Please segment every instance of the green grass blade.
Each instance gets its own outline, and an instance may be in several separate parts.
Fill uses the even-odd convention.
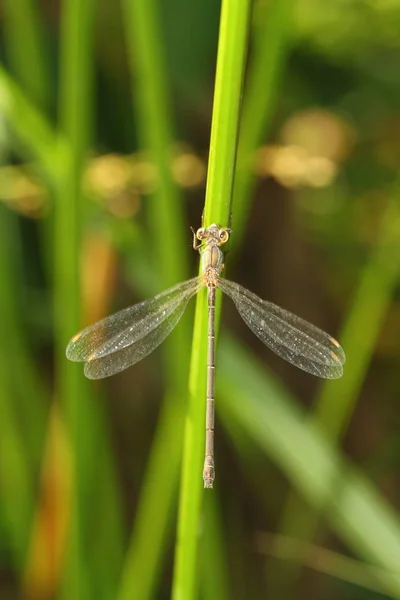
[[[221,512],[222,510],[217,489],[211,494],[207,494],[204,505],[204,512],[206,516],[204,524],[204,535],[201,550],[200,560],[202,575],[202,597],[205,600],[228,600],[233,597],[229,585],[230,575],[228,567],[226,542],[222,525]]]
[[[335,382],[325,382],[317,402],[314,415],[332,439],[337,440],[345,431],[350,420],[373,353],[382,323],[388,308],[400,275],[400,260],[397,252],[400,228],[400,213],[398,197],[399,185],[397,184],[392,193],[392,197],[383,215],[377,244],[361,275],[352,307],[340,337],[341,342],[346,351],[347,361],[343,377]]]
[[[36,476],[40,464],[47,417],[46,413],[48,401],[44,388],[40,380],[33,361],[33,354],[29,349],[21,318],[23,307],[18,301],[20,297],[19,290],[22,286],[21,275],[23,268],[21,253],[21,238],[16,215],[0,205],[0,222],[2,249],[1,287],[2,307],[1,313],[2,321],[8,332],[3,334],[4,352],[4,359],[7,363],[7,372],[13,383],[13,408],[20,417],[21,423],[25,425],[20,433],[30,467]]]
[[[44,43],[44,39],[39,12],[38,3],[32,0],[4,0],[4,27],[5,49],[12,74],[32,100],[35,105],[44,109],[48,108],[50,103],[50,79],[49,70]]]
[[[386,596],[389,592],[383,584],[387,574],[385,570],[351,558],[328,549],[279,534],[266,534],[258,536],[257,545],[261,551],[284,561],[297,563],[341,580],[378,593]],[[392,597],[398,598],[397,594]]]
[[[142,149],[146,150],[157,167],[158,177],[158,187],[156,193],[150,196],[148,204],[148,213],[153,236],[151,250],[160,272],[160,286],[171,285],[187,274],[187,253],[180,250],[187,247],[188,234],[184,230],[183,221],[182,200],[172,178],[171,166],[174,138],[171,124],[172,120],[166,77],[166,67],[162,50],[162,37],[157,14],[157,1],[139,0],[135,2],[124,0],[123,5],[125,17],[126,36],[131,68],[132,94],[137,113],[137,125]],[[167,241],[167,236],[171,236],[171,241]]]
[[[163,402],[156,433],[142,486],[133,530],[124,564],[124,568],[118,596],[118,600],[132,599],[143,600],[154,596],[169,533],[174,522],[173,512],[181,457],[181,448],[177,444],[181,439],[180,429],[182,422],[182,411],[175,397],[165,397]]]
[[[158,189],[147,200],[150,237],[147,241],[148,252],[152,255],[152,261],[160,289],[187,278],[187,253],[181,250],[187,246],[183,229],[182,200],[173,182],[171,170],[172,151],[174,139],[171,124],[172,120],[169,102],[166,75],[156,3],[148,0],[133,2],[127,1],[123,3],[126,36],[131,72],[132,93],[138,126],[140,144],[158,167]],[[151,597],[158,579],[168,536],[171,530],[171,516],[176,496],[180,462],[183,411],[186,383],[187,350],[189,343],[188,329],[180,325],[163,345],[166,385],[166,391],[140,496],[134,525],[125,562],[118,596],[119,600],[144,599]],[[171,242],[166,238],[171,233]]]
[[[2,489],[0,495],[0,504],[1,510],[4,515],[11,552],[11,561],[19,574],[23,570],[30,530],[34,501],[33,484],[22,436],[12,405],[13,399],[13,383],[6,371],[7,367],[6,363],[2,361],[0,376],[0,417],[1,421],[0,434],[0,474],[2,482]]]
[[[14,134],[19,147],[28,158],[33,158],[38,162],[38,167],[46,173],[54,184],[58,179],[60,165],[59,154],[62,150],[65,155],[67,149],[60,139],[58,140],[49,124],[42,114],[30,101],[26,95],[9,75],[0,64],[0,110]]]
[[[395,512],[362,473],[340,456],[315,425],[306,421],[300,409],[288,393],[269,377],[265,376],[265,371],[240,344],[231,338],[224,337],[221,341],[220,376],[220,416],[232,434],[238,428],[244,429],[254,442],[281,468],[297,491],[303,496],[313,509],[324,512],[325,517],[336,532],[359,556],[386,571],[382,581],[389,593],[400,598],[400,572],[398,568],[398,558],[400,554],[400,521]]]
[[[65,347],[70,338],[80,327],[79,262],[81,218],[83,197],[81,187],[82,174],[90,145],[91,133],[93,59],[92,42],[96,3],[92,0],[83,3],[79,0],[63,0],[61,19],[62,24],[60,58],[60,128],[71,150],[59,166],[60,178],[55,201],[54,220],[54,311],[55,333],[55,365],[58,396],[66,417],[71,442],[75,489],[68,564],[64,592],[71,597],[91,598],[83,544],[83,513],[85,505],[85,482],[86,474],[83,467],[85,424],[82,411],[86,399],[81,382],[82,376],[80,366],[69,363],[65,357]]]
[[[214,100],[204,220],[205,227],[214,222],[224,225],[230,222],[232,192],[239,118],[241,93],[246,57],[250,3],[224,0],[222,6]],[[196,576],[199,522],[202,504],[202,482],[201,477],[204,446],[204,434],[207,338],[207,305],[205,292],[200,292],[197,299],[189,383],[189,402],[185,428],[182,474],[178,523],[178,536],[176,549],[173,588],[173,598],[178,599],[184,598],[190,600],[196,596]]]
[[[17,262],[15,258],[14,216],[0,203],[0,312],[2,324],[2,334],[0,338],[0,477],[2,482],[0,497],[1,508],[4,513],[11,552],[11,559],[18,572],[22,571],[27,549],[34,503],[34,485],[29,451],[38,451],[27,445],[18,415],[21,387],[19,381],[29,385],[29,371],[15,369],[21,358],[23,368],[26,357],[24,345],[20,345],[20,325],[18,321],[14,295],[15,277]],[[24,397],[29,399],[32,408],[33,403],[40,399],[35,396],[35,389],[26,388]],[[36,423],[35,419],[31,426],[34,430]]]
[[[247,75],[239,142],[237,168],[235,177],[234,204],[235,219],[234,223],[236,243],[234,249],[239,247],[238,241],[243,233],[255,179],[253,168],[254,153],[259,144],[266,135],[269,129],[279,90],[279,85],[284,69],[289,48],[294,0],[272,0],[271,2],[259,3],[254,16],[255,28],[254,35],[255,39],[254,50]]]

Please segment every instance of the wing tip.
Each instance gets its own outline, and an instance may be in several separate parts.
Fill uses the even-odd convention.
[[[95,371],[93,371],[93,363],[87,362],[86,362],[84,366],[84,374],[88,379],[93,380],[99,379],[103,377],[100,375]]]
[[[341,345],[340,344],[335,338],[331,337],[330,336],[330,340],[337,348],[341,348]]]
[[[75,357],[73,353],[74,345],[72,339],[67,346],[66,349],[65,353],[67,358],[72,361],[75,362],[79,362],[79,360]]]
[[[76,342],[78,342],[82,335],[82,332],[79,332],[71,338],[66,348],[66,357],[70,360],[74,362],[80,362],[80,359],[75,357],[73,352],[75,347]]]

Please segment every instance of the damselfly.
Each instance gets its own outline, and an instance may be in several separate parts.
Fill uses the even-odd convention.
[[[212,488],[215,474],[214,461],[214,406],[215,384],[215,300],[217,286],[232,299],[244,321],[260,340],[278,355],[303,370],[320,377],[330,379],[339,378],[342,374],[346,355],[339,343],[329,335],[313,325],[277,306],[261,299],[243,287],[221,277],[224,255],[221,247],[229,240],[231,229],[214,224],[207,228],[202,227],[193,233],[193,246],[201,255],[202,274],[172,287],[152,298],[116,313],[88,327],[73,337],[67,347],[66,353],[69,360],[86,362],[84,372],[89,379],[100,379],[116,373],[134,364],[152,352],[167,336],[179,321],[190,299],[205,285],[208,290],[208,336],[205,458],[203,474],[204,487]]]

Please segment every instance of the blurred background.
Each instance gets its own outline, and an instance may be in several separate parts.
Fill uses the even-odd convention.
[[[0,14],[0,597],[5,600],[171,598],[183,422],[187,389],[194,301],[167,342],[141,363],[109,379],[94,383],[84,379],[82,366],[67,362],[64,350],[71,336],[84,326],[194,275],[199,267],[189,227],[200,227],[204,201],[220,11],[219,2],[76,0],[2,0]],[[198,598],[274,600],[400,598],[400,440],[399,436],[400,216],[397,175],[400,164],[400,3],[395,1],[335,0],[255,0],[253,5],[232,218],[233,234],[226,262],[228,277],[337,336],[348,354],[343,379],[322,383],[273,355],[247,329],[228,298],[224,301],[217,359],[216,487],[206,495],[199,537]]]

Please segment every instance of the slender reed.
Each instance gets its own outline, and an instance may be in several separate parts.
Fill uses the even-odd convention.
[[[239,3],[232,0],[224,0],[222,4],[212,124],[205,207],[203,224],[207,226],[215,222],[227,227],[231,216],[231,205],[240,109],[240,103],[246,58],[250,3],[245,1]],[[205,293],[199,293],[197,298],[189,384],[189,404],[186,418],[183,457],[183,465],[180,495],[178,528],[173,587],[173,598],[177,600],[183,598],[190,600],[196,596],[197,578],[198,535],[203,493],[201,476],[204,447],[204,429],[206,386],[207,322],[207,301]]]

